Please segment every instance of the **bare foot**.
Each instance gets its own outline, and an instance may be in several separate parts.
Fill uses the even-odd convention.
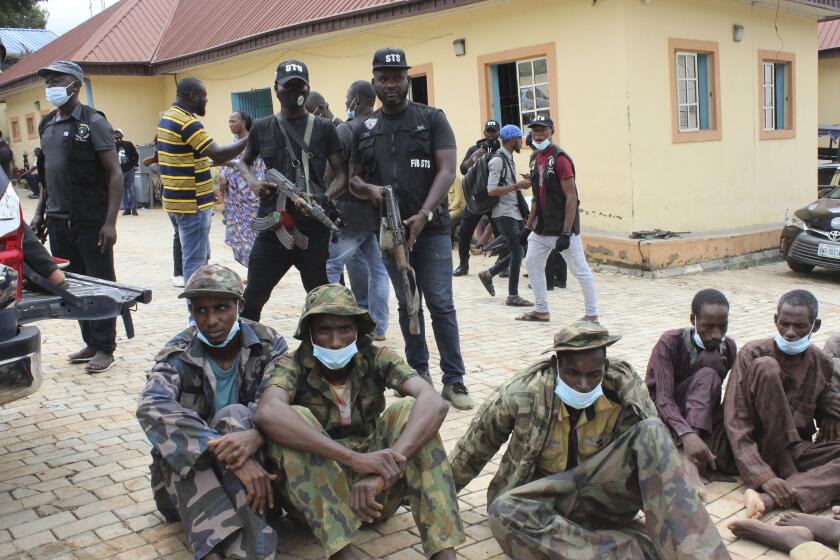
[[[586,315],[580,319],[580,321],[598,323],[598,316],[596,315]]]
[[[685,471],[689,482],[696,490],[701,499],[705,497],[706,493],[704,484],[697,467],[692,461],[681,452],[684,471]]]
[[[757,519],[775,508],[775,503],[769,495],[755,491],[751,489],[747,489],[744,494],[744,501],[747,517]]]
[[[833,548],[837,548],[840,543],[840,521],[827,517],[794,512],[783,513],[777,524],[781,526],[796,527],[805,527],[813,533],[815,540]]]
[[[781,527],[770,525],[754,519],[739,519],[727,525],[730,531],[739,538],[751,540],[780,551],[788,553],[797,546],[806,542],[813,540],[813,534],[806,527]]]

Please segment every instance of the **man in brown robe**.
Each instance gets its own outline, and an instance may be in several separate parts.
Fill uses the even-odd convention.
[[[777,507],[787,508],[797,504],[806,514],[822,509],[840,498],[840,441],[811,442],[817,428],[835,430],[840,414],[840,399],[833,385],[833,362],[827,354],[810,343],[810,336],[820,328],[817,299],[808,291],[795,290],[782,296],[774,319],[778,333],[775,337],[751,342],[742,347],[731,372],[724,401],[724,417],[725,427],[737,467],[746,484],[745,501],[748,517],[758,517]]]
[[[725,334],[728,327],[729,303],[723,293],[713,289],[704,289],[696,294],[691,302],[690,326],[666,331],[652,350],[646,374],[646,384],[660,417],[669,429],[675,441],[682,446],[683,466],[702,497],[704,493],[700,473],[721,470],[729,453],[724,429],[721,401],[723,381],[734,363],[737,352],[735,341]]]

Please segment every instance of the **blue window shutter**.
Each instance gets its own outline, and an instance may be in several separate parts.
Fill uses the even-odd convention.
[[[492,90],[493,118],[498,122],[502,122],[499,81],[498,74],[498,66],[493,64],[490,68],[491,86]]]
[[[775,126],[778,131],[786,128],[785,110],[786,106],[786,77],[788,65],[781,63],[774,64],[775,76],[775,94],[776,116],[776,121]]]
[[[709,121],[709,76],[708,59],[709,55],[704,53],[697,53],[697,60],[698,88],[700,126],[698,127],[702,130],[707,130],[710,128]]]
[[[232,111],[245,111],[254,119],[264,117],[273,114],[273,108],[270,88],[259,89],[243,92],[236,92],[231,94],[232,106]]]

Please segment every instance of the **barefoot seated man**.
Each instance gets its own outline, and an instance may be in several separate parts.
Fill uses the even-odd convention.
[[[255,421],[269,440],[268,455],[280,477],[277,482],[282,506],[294,517],[307,523],[329,558],[355,558],[350,545],[360,525],[386,519],[395,512],[404,496],[408,498],[427,558],[455,560],[454,548],[465,540],[452,476],[439,431],[449,406],[425,380],[392,351],[372,344],[375,324],[366,310],[358,307],[350,289],[330,283],[308,293],[295,337],[302,341],[299,348],[279,363],[260,402]],[[386,386],[408,396],[385,408]]]
[[[791,560],[840,560],[840,507],[834,506],[833,511],[833,518],[793,512],[784,513],[775,526],[753,519],[743,519],[730,523],[728,527],[737,537],[755,541],[780,551],[790,554]]]
[[[718,456],[722,459],[729,453],[723,426],[723,413],[721,402],[723,381],[734,363],[737,352],[734,340],[724,335],[728,328],[729,302],[719,290],[705,289],[696,294],[691,302],[690,327],[666,331],[652,350],[647,370],[646,383],[659,415],[670,431],[675,440],[682,444],[684,468],[702,496],[704,492],[700,473],[707,471],[719,471]]]
[[[680,458],[639,377],[627,362],[607,360],[606,348],[619,340],[598,323],[578,322],[556,333],[550,357],[540,360],[496,390],[484,403],[450,456],[456,487],[461,489],[477,476],[505,442],[510,439],[497,473],[489,485],[487,499],[490,528],[506,554],[517,560],[604,559],[726,559],[730,557],[712,521],[682,468]],[[645,527],[630,524],[642,509],[645,514]]]
[[[835,425],[840,414],[837,409],[840,399],[830,384],[834,369],[830,357],[810,343],[810,336],[820,328],[817,299],[809,292],[795,289],[781,297],[774,320],[778,331],[775,337],[751,342],[741,349],[730,375],[724,401],[724,422],[734,459],[748,489],[745,496],[748,517],[759,517],[777,507],[787,508],[797,504],[806,514],[825,508],[840,497],[840,441],[812,443],[816,431],[815,419],[821,430],[828,424]]]
[[[170,341],[159,353],[139,400],[136,417],[152,444],[151,484],[158,509],[168,522],[181,520],[195,559],[267,559],[275,557],[277,536],[264,519],[265,510],[273,507],[272,478],[261,466],[260,459],[264,439],[254,426],[253,415],[258,391],[287,350],[287,343],[273,329],[238,317],[244,290],[242,281],[234,271],[220,265],[205,265],[195,271],[179,297],[188,299],[188,306],[195,323]]]

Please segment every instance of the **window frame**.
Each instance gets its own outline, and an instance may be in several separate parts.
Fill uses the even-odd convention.
[[[10,130],[12,141],[16,143],[22,142],[22,138],[20,124],[20,117],[12,117],[9,122],[11,130]]]
[[[25,115],[25,121],[27,129],[27,138],[30,140],[37,140],[38,136],[37,127],[38,123],[36,120],[36,113],[32,112]],[[30,121],[32,125],[30,131]]]
[[[553,137],[555,141],[559,141],[559,115],[557,101],[557,72],[556,47],[554,42],[550,42],[514,49],[481,55],[476,58],[479,82],[479,114],[481,121],[477,128],[483,130],[484,123],[493,117],[492,108],[492,85],[490,76],[491,66],[498,64],[515,63],[542,58],[546,59],[548,79],[549,103],[548,111],[554,123],[555,133]],[[522,121],[522,112],[520,103],[520,125]],[[517,67],[517,81],[518,79],[518,65]]]
[[[547,111],[550,118],[551,92],[551,87],[549,81],[537,83],[534,67],[534,63],[538,61],[545,61],[546,65],[546,80],[548,80],[548,58],[545,56],[537,56],[537,57],[515,60],[517,83],[517,94],[519,101],[519,121],[518,125],[521,130],[525,130],[524,117],[527,112],[536,116],[540,113]],[[536,93],[539,86],[546,86],[549,90],[549,107],[537,107],[537,97]],[[520,79],[520,64],[530,64],[532,84],[522,86]],[[533,94],[534,107],[531,109],[523,109],[522,104],[522,90],[530,90]]]
[[[759,140],[791,139],[796,137],[796,117],[795,74],[796,70],[795,53],[766,50],[759,50],[757,68],[758,96],[758,122]],[[765,92],[764,75],[765,64],[773,64],[773,73],[774,87],[772,99],[774,104],[773,129],[765,129],[765,113],[764,96]],[[786,66],[784,90],[786,97],[783,113],[785,122],[785,128],[776,128],[775,122],[778,109],[776,105],[776,67],[779,63]]]
[[[722,119],[720,93],[720,59],[718,42],[687,39],[668,38],[668,56],[670,75],[668,83],[668,94],[671,101],[672,143],[678,143],[704,141],[720,141],[722,136]],[[697,86],[697,128],[681,131],[679,115],[680,106],[679,97],[679,87],[677,75],[677,54],[689,54],[694,55],[695,67],[695,74],[694,79]],[[707,54],[709,80],[708,91],[711,98],[708,103],[709,111],[709,129],[701,129],[699,76],[696,71],[699,65],[697,61],[697,54]]]
[[[431,62],[426,64],[414,65],[408,71],[408,77],[410,78],[426,76],[426,81],[428,106],[433,107],[435,98],[434,93],[433,66]]]

